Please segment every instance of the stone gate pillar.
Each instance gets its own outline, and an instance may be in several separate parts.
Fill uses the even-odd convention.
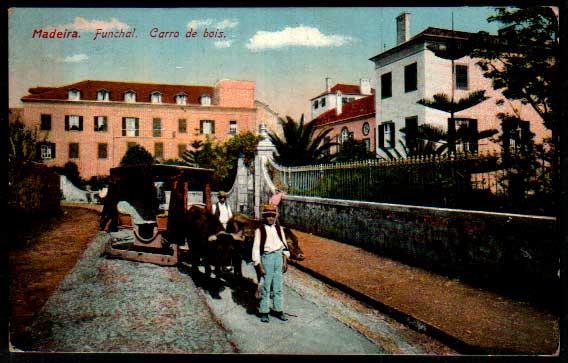
[[[260,209],[262,201],[261,199],[262,193],[264,187],[262,174],[265,163],[268,159],[272,159],[275,148],[268,136],[266,128],[264,124],[262,124],[260,130],[260,135],[262,138],[257,147],[257,151],[255,159],[254,184],[254,212],[255,218],[260,219]]]

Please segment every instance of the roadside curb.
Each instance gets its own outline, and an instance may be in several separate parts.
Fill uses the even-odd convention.
[[[423,333],[436,339],[461,354],[490,354],[495,353],[481,347],[471,345],[460,339],[423,320],[417,318],[400,310],[395,308],[350,287],[334,280],[312,269],[307,267],[296,261],[290,260],[290,264],[302,271],[352,296],[362,302],[376,309],[403,324],[421,333]],[[517,352],[500,352],[496,354],[520,354]]]

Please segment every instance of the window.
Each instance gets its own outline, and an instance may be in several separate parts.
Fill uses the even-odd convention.
[[[164,144],[160,142],[158,142],[154,144],[154,157],[157,159],[163,159],[164,155]]]
[[[161,103],[161,98],[162,100],[161,93],[159,92],[153,92],[151,95],[151,103]]]
[[[381,148],[388,149],[395,147],[395,134],[394,123],[391,121],[382,123],[379,127],[379,145]]]
[[[80,131],[84,130],[83,129],[83,116],[71,115],[66,115],[65,118],[65,130]]]
[[[204,95],[200,97],[200,102],[202,106],[207,106],[211,105],[211,99],[209,95]]]
[[[108,144],[106,143],[98,143],[98,159],[107,159],[108,155]]]
[[[342,100],[342,104],[344,104],[354,101],[355,98],[353,97],[343,97]]]
[[[317,100],[313,102],[313,107],[314,109],[318,109],[319,105],[319,103]]]
[[[159,118],[154,118],[152,123],[153,127],[152,129],[153,131],[152,135],[154,136],[152,137],[161,137],[161,119]]]
[[[72,101],[76,101],[80,100],[80,91],[75,89],[72,89],[68,91],[68,99]]]
[[[466,65],[456,65],[455,68],[455,75],[456,89],[468,90],[468,66]]]
[[[392,97],[392,74],[390,71],[389,73],[383,74],[381,77],[381,98],[383,99],[387,98]]]
[[[98,91],[97,92],[97,101],[109,101],[110,99],[110,93],[106,90],[100,90]]]
[[[204,135],[214,134],[215,132],[215,124],[213,120],[201,120],[200,123],[200,134],[206,134]]]
[[[139,120],[138,118],[128,117],[123,117],[122,122],[122,136],[126,136],[130,137],[139,136]]]
[[[367,136],[369,134],[370,130],[370,126],[368,122],[365,122],[362,127],[362,131],[363,135]]]
[[[179,133],[187,133],[187,120],[185,119],[179,119],[178,122],[178,129]]]
[[[405,92],[409,92],[417,90],[417,63],[413,63],[405,67],[404,71],[405,83]]]
[[[45,142],[43,143],[39,143],[38,145],[40,157],[43,160],[50,160],[55,158],[55,144],[53,143],[49,143]]]
[[[455,118],[453,120],[448,118],[448,132],[449,150],[457,152],[477,152],[478,148],[478,140],[476,136],[478,132],[477,121],[476,119],[462,118]]]
[[[230,121],[229,130],[229,134],[234,135],[238,134],[237,133],[237,121]]]
[[[136,93],[132,91],[126,91],[124,95],[124,101],[128,103],[131,103],[136,102]]]
[[[350,138],[350,134],[349,130],[345,127],[341,130],[340,135],[340,143],[342,143],[346,141]]]
[[[331,142],[331,138],[329,136],[325,136],[324,138],[324,142],[323,144],[325,145]],[[326,148],[322,151],[323,155],[330,155],[330,147]]]
[[[176,95],[176,104],[179,105],[186,105],[187,103],[187,96],[183,94],[180,94]]]
[[[368,138],[364,139],[363,140],[363,141],[365,145],[367,150],[371,151],[371,146],[370,139]]]
[[[95,116],[94,119],[94,131],[99,132],[104,132],[108,131],[108,126],[107,117],[105,116]]]
[[[320,100],[320,105],[322,108],[325,107],[326,103],[326,99],[325,97]]]
[[[40,119],[41,120],[40,125],[40,130],[43,131],[47,131],[51,130],[51,115],[49,114],[41,114]]]
[[[502,124],[503,132],[503,144],[504,150],[508,153],[512,152],[514,153],[529,145],[532,136],[532,132],[530,130],[530,123],[527,121],[511,119],[505,119]]]
[[[178,156],[179,158],[183,157],[184,152],[186,151],[187,145],[183,143],[182,144],[178,144]]]
[[[417,145],[418,123],[418,116],[413,116],[411,117],[405,117],[405,128],[404,132],[405,136],[405,142],[408,149],[414,150]]]
[[[77,143],[69,143],[69,159],[78,159],[79,157],[79,144]]]

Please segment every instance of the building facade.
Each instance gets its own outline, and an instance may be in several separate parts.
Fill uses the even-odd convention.
[[[366,144],[368,151],[376,150],[375,115],[375,95],[370,95],[365,97],[354,100],[344,104],[341,101],[336,103],[336,107],[325,112],[311,121],[316,125],[318,129],[323,130],[331,128],[332,130],[328,135],[329,139],[340,144],[351,138],[362,141]],[[341,146],[332,147],[331,153],[336,153]]]
[[[217,142],[223,142],[239,132],[257,132],[257,109],[255,103],[255,83],[251,81],[225,80],[218,81],[213,87],[88,80],[60,87],[41,87],[31,88],[28,95],[23,97],[23,117],[25,124],[38,130],[38,139],[47,141],[39,145],[40,156],[48,166],[65,164],[68,160],[76,163],[82,176],[108,175],[110,168],[117,166],[129,146],[139,143],[158,160],[177,159],[196,140],[210,139]]]
[[[334,109],[355,100],[366,97],[373,94],[374,90],[371,88],[370,79],[360,79],[360,85],[342,84],[331,85],[331,78],[325,78],[325,91],[310,100],[311,104],[311,118],[312,120],[329,110]]]
[[[386,157],[385,150],[396,148],[404,156],[403,144],[412,142],[400,129],[411,130],[422,124],[437,125],[449,133],[465,124],[472,132],[491,129],[500,131],[495,137],[464,145],[456,145],[456,151],[497,151],[501,148],[496,137],[505,134],[510,136],[512,131],[524,134],[533,133],[535,142],[540,142],[551,134],[544,127],[542,119],[531,107],[517,102],[499,101],[505,99],[501,93],[493,89],[491,79],[485,78],[481,70],[476,64],[478,60],[467,56],[454,60],[454,72],[452,72],[452,62],[435,55],[430,46],[446,46],[450,40],[454,41],[467,40],[473,33],[434,28],[428,28],[409,39],[410,14],[404,13],[397,18],[397,42],[396,46],[371,58],[375,66],[377,84],[376,105],[377,154]],[[477,90],[485,90],[489,99],[475,106],[455,114],[453,123],[448,113],[423,106],[416,102],[421,99],[431,99],[435,94],[444,93],[450,97],[453,91],[455,101],[465,97],[470,93]],[[503,130],[501,122],[497,117],[497,113],[514,113],[527,122],[520,125],[511,125],[515,130]],[[515,139],[508,142],[514,143]]]

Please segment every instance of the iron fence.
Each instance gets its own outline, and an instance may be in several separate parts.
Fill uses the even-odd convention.
[[[519,170],[510,163],[504,163],[499,153],[488,152],[486,153],[471,153],[425,156],[393,160],[383,160],[377,159],[344,163],[315,165],[295,167],[283,167],[272,162],[267,166],[275,186],[289,194],[329,198],[457,208],[521,212],[543,214],[536,205],[536,212],[519,205],[519,196],[511,192],[511,175],[519,175]],[[524,189],[524,197],[530,197],[530,191]]]

